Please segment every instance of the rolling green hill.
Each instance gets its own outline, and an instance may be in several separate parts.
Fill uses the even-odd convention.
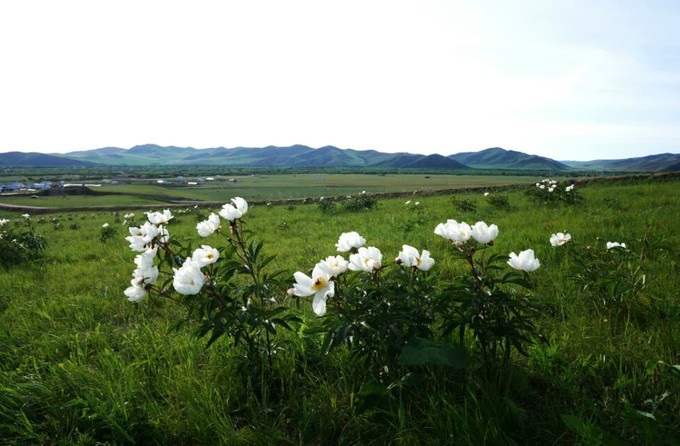
[[[640,157],[623,159],[583,161],[563,161],[567,165],[574,168],[593,170],[615,171],[624,172],[650,172],[673,171],[680,170],[680,154],[664,153]]]
[[[655,172],[680,170],[680,154],[667,153],[643,157],[614,160],[572,161],[557,161],[549,158],[496,147],[474,152],[464,152],[446,156],[435,154],[429,155],[406,153],[387,153],[369,150],[341,149],[331,145],[313,149],[305,145],[227,148],[223,147],[199,149],[190,147],[162,146],[151,144],[145,144],[126,149],[114,147],[106,147],[90,150],[70,152],[62,155],[18,152],[0,153],[0,166],[9,167],[130,166],[210,166],[255,167],[346,168],[445,169],[459,170],[472,169],[519,171],[566,172],[584,170],[615,172]]]
[[[84,159],[75,159],[62,156],[51,155],[31,152],[27,153],[14,151],[15,152],[0,153],[0,166],[3,167],[86,167],[96,165],[92,162]]]
[[[449,158],[459,162],[470,167],[482,169],[491,169],[556,170],[554,171],[568,170],[569,166],[549,158],[524,153],[495,147],[476,152],[467,152],[450,155]]]

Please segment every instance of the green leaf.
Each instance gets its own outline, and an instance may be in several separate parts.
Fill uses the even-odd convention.
[[[439,345],[425,339],[416,338],[411,342],[403,347],[399,360],[399,365],[408,366],[441,365],[459,369],[467,367],[467,359],[464,349],[458,345],[447,344]]]

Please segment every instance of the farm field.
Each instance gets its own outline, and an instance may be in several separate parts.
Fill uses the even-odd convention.
[[[301,197],[401,192],[499,185],[498,177],[396,176],[366,176],[299,175],[295,185],[280,178],[243,178],[235,185],[191,188],[191,198],[166,187],[118,185],[122,202],[106,201],[115,196],[25,199],[28,205],[63,202],[137,205],[132,222],[124,223],[124,212],[66,212],[29,216],[31,226],[48,241],[42,255],[24,263],[0,265],[0,444],[391,444],[509,444],[629,444],[680,445],[680,272],[678,267],[680,202],[678,178],[603,181],[576,187],[580,199],[573,204],[537,202],[527,195],[537,178],[507,178],[508,184],[526,184],[506,190],[472,191],[398,198],[378,198],[377,207],[355,213],[339,207],[325,213],[319,204],[252,205],[243,219],[249,238],[260,240],[266,255],[276,255],[266,270],[283,270],[279,300],[301,319],[290,331],[279,328],[280,346],[270,365],[258,374],[243,368],[243,354],[226,335],[206,349],[207,337],[195,337],[200,315],[187,316],[187,310],[180,302],[150,297],[139,304],[128,302],[123,292],[129,286],[136,253],[127,246],[128,224],[142,225],[146,205],[163,203],[159,200],[137,201],[136,193],[224,202],[237,195],[253,202]],[[471,335],[463,339],[468,358],[461,368],[435,362],[403,364],[380,379],[343,345],[325,354],[320,329],[333,312],[319,318],[312,310],[312,297],[290,298],[286,293],[297,270],[308,274],[317,261],[337,253],[335,245],[341,232],[356,231],[382,251],[384,268],[400,268],[393,262],[404,244],[429,251],[436,264],[423,275],[439,285],[466,274],[467,266],[451,243],[434,234],[435,227],[448,219],[495,224],[500,228],[487,256],[533,249],[541,267],[527,274],[535,307],[535,342],[527,343],[526,357],[514,349],[502,369],[487,368]],[[196,248],[207,243],[224,250],[229,244],[223,236],[197,237],[195,226],[221,207],[175,208],[168,229],[172,239]],[[600,269],[603,281],[609,273],[620,282],[586,281],[592,262],[608,262],[616,255],[626,255],[616,271]],[[20,228],[27,224],[22,212],[0,211],[9,228]],[[573,237],[565,246],[551,246],[550,236],[565,231]],[[626,243],[625,250],[607,250],[606,242]],[[437,337],[437,343],[455,342],[457,334]],[[106,223],[114,233],[100,240]]]
[[[167,185],[158,185],[156,179],[134,180],[116,185],[106,184],[90,188],[96,195],[41,196],[37,199],[31,198],[32,194],[12,195],[0,195],[0,203],[15,205],[65,208],[99,206],[119,206],[175,203],[189,201],[214,203],[221,202],[235,196],[249,197],[249,201],[276,201],[311,197],[355,195],[363,190],[370,194],[383,193],[408,193],[416,190],[426,192],[471,187],[485,187],[535,183],[539,178],[530,176],[456,175],[422,174],[260,174],[216,178],[212,181],[204,181],[197,185],[187,186],[188,182],[199,178],[165,179]],[[238,182],[233,183],[227,182],[231,178]]]

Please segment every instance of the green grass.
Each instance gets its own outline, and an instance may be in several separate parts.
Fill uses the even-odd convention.
[[[476,378],[475,370],[414,369],[412,376],[387,395],[367,393],[369,379],[343,349],[323,356],[317,337],[286,333],[287,344],[270,376],[245,376],[236,372],[237,357],[226,338],[205,350],[205,341],[191,336],[191,323],[176,331],[169,328],[185,314],[183,309],[169,302],[128,303],[122,293],[129,283],[134,257],[123,238],[128,232],[113,212],[64,213],[32,218],[49,243],[44,258],[0,271],[0,444],[318,444],[678,444],[680,440],[680,381],[667,364],[680,364],[680,282],[678,270],[680,200],[677,181],[659,182],[641,180],[629,183],[605,182],[578,188],[585,200],[576,206],[547,208],[530,201],[522,190],[504,191],[512,207],[506,211],[492,208],[480,191],[455,194],[478,205],[476,212],[458,213],[450,195],[410,197],[420,202],[420,211],[408,210],[404,198],[380,200],[378,211],[324,215],[316,205],[254,206],[247,215],[246,225],[276,258],[271,269],[306,270],[335,251],[334,244],[342,231],[357,230],[389,260],[405,243],[430,251],[437,262],[432,270],[443,277],[458,275],[464,267],[450,255],[450,246],[432,233],[436,225],[448,218],[497,224],[501,231],[492,251],[502,253],[533,248],[542,265],[534,274],[537,298],[548,308],[537,323],[550,342],[532,347],[529,358],[515,357],[509,385],[501,391]],[[596,319],[576,284],[565,276],[570,261],[547,242],[551,233],[567,230],[578,244],[602,245],[607,241],[625,241],[633,251],[649,246],[645,300],[627,330],[613,334],[608,321]],[[169,227],[173,237],[198,244],[217,239],[197,240],[194,227],[202,217],[193,213],[178,215]],[[239,194],[248,200],[277,183],[255,178],[239,183],[240,190],[222,188],[221,202]],[[120,234],[103,244],[96,240],[102,224],[109,222]],[[302,299],[301,312],[307,326],[318,322],[308,299]],[[333,190],[371,191],[369,183],[357,187],[346,177],[348,184],[335,183]],[[264,396],[253,393],[261,379],[272,394]],[[433,189],[445,186],[446,179],[432,175]],[[397,177],[384,189],[409,186]]]
[[[29,206],[66,208],[71,207],[105,206],[130,206],[152,204],[172,203],[180,200],[191,200],[211,202],[223,202],[234,196],[245,196],[251,201],[271,201],[320,197],[355,195],[363,191],[370,193],[410,193],[414,191],[428,192],[469,187],[493,187],[515,184],[531,184],[538,178],[527,176],[406,174],[261,174],[243,176],[225,177],[193,186],[186,185],[186,181],[193,181],[197,179],[187,177],[182,180],[168,179],[174,184],[163,186],[156,184],[156,180],[135,180],[129,184],[104,185],[92,188],[93,192],[109,194],[93,196],[42,196],[34,200],[29,195],[0,195],[0,203]],[[236,178],[238,183],[228,183],[228,178]]]

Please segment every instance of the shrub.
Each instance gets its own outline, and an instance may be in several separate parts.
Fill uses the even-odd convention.
[[[378,203],[377,199],[371,197],[363,190],[361,193],[353,197],[349,196],[348,195],[347,199],[341,202],[341,206],[343,210],[354,212],[364,211],[371,210],[377,208]]]
[[[548,205],[567,204],[575,204],[583,198],[574,190],[575,186],[572,182],[568,185],[560,184],[555,180],[545,178],[540,182],[535,183],[535,185],[527,190],[529,197],[535,201],[541,203]]]
[[[45,249],[47,245],[45,238],[41,235],[36,233],[28,214],[23,215],[24,222],[16,221],[14,229],[8,225],[9,220],[5,219],[0,219],[0,263],[4,266],[9,266],[21,263],[25,261],[32,260],[40,256]]]
[[[100,231],[98,239],[101,243],[105,243],[108,240],[116,236],[118,232],[116,228],[112,226],[107,223],[104,223],[101,228]]]
[[[510,203],[508,197],[505,195],[490,194],[486,196],[487,202],[494,208],[498,210],[506,211],[510,209]]]
[[[466,199],[459,200],[454,197],[452,200],[454,206],[458,212],[463,213],[473,213],[477,211],[477,206],[472,200]]]

